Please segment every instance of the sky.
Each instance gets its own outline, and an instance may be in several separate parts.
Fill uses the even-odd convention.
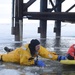
[[[11,8],[12,8],[11,3],[12,0],[0,0],[0,23],[4,23],[5,22],[6,23],[11,22],[11,11],[12,13]]]
[[[0,23],[5,23],[3,22],[7,23],[11,22],[12,14],[12,0],[0,0]],[[62,7],[62,11],[65,11],[71,6],[75,3],[75,0],[65,0],[65,2],[63,2]],[[28,11],[39,11],[40,1],[41,0],[36,0],[28,9]],[[30,0],[24,0],[24,4],[25,3]],[[50,4],[48,2],[49,6],[48,4],[48,8],[51,8]],[[73,11],[74,13],[75,9],[74,7],[72,11]],[[54,2],[55,2],[55,0],[51,0]],[[26,20],[26,22],[27,22],[27,21]],[[34,22],[34,21],[33,20],[33,22]]]

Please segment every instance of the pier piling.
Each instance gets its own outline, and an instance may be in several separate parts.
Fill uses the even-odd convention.
[[[23,37],[23,23],[24,15],[26,19],[27,18],[33,20],[40,20],[40,25],[38,29],[38,31],[40,34],[40,38],[46,38],[47,36],[47,20],[54,20],[55,21],[54,30],[55,34],[56,32],[56,37],[60,36],[59,37],[60,39],[61,35],[61,22],[66,22],[64,21],[75,23],[75,12],[68,12],[75,7],[75,3],[73,6],[72,4],[70,8],[69,8],[64,12],[62,12],[62,6],[61,6],[64,1],[65,3],[65,0],[55,0],[56,2],[57,3],[53,3],[53,0],[40,0],[40,11],[38,12],[29,12],[28,9],[33,3],[35,3],[36,0],[28,0],[28,2],[26,3],[23,2],[23,0],[12,0],[12,34],[15,35],[15,41],[22,41]],[[50,3],[52,7],[48,8],[48,4],[50,4],[47,2],[51,2]]]

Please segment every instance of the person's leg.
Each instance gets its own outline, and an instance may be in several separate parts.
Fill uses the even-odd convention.
[[[14,50],[7,47],[4,47],[4,49],[6,52],[10,52]]]
[[[19,63],[20,61],[20,56],[18,50],[19,49],[16,49],[6,54],[0,54],[0,57],[1,61],[8,62],[12,62]]]

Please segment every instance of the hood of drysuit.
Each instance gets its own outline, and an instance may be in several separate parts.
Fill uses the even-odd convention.
[[[34,56],[36,52],[35,47],[41,43],[36,39],[32,39],[29,45],[29,48],[32,56]]]

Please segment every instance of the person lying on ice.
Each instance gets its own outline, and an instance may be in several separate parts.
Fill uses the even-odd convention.
[[[71,60],[75,60],[75,44],[73,44],[73,46],[72,44],[68,50],[67,55],[67,59]]]
[[[16,49],[12,51],[6,47],[5,48],[6,51],[10,51],[6,54],[0,54],[0,60],[6,62],[10,62],[19,63],[21,65],[26,65],[30,66],[31,65],[35,65],[41,67],[45,67],[46,66],[44,62],[44,61],[38,59],[38,55],[44,58],[46,58],[52,60],[56,60],[61,61],[59,60],[64,60],[67,58],[65,56],[61,56],[56,54],[56,53],[48,51],[47,49],[40,45],[40,42],[36,39],[32,39],[29,44],[23,45],[22,47],[16,48]],[[37,59],[34,59],[35,58]]]

